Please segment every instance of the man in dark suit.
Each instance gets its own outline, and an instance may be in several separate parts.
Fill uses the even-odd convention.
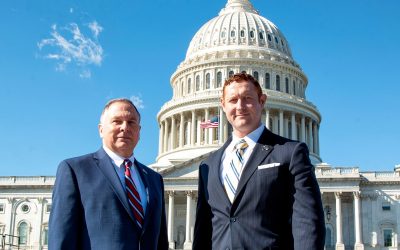
[[[278,136],[269,131],[261,122],[262,111],[267,97],[262,92],[260,85],[251,75],[240,73],[229,78],[224,84],[221,104],[228,120],[234,129],[232,135],[222,147],[210,155],[199,167],[198,201],[194,235],[193,250],[213,249],[217,250],[226,249],[261,250],[266,249],[295,250],[317,250],[324,248],[325,226],[320,191],[309,156],[308,149],[305,144]]]
[[[56,250],[62,249],[69,250],[75,249],[134,250],[145,250],[168,249],[164,201],[164,189],[162,177],[157,173],[137,161],[133,154],[134,149],[139,140],[140,126],[140,114],[132,102],[127,99],[114,99],[107,103],[102,113],[99,126],[99,132],[104,146],[96,152],[67,160],[60,163],[53,192],[52,209],[49,224],[49,249]]]

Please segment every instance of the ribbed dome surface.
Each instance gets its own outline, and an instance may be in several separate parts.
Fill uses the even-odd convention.
[[[221,10],[218,16],[212,19],[200,28],[190,43],[186,56],[186,61],[206,53],[220,52],[224,50],[240,50],[242,49],[249,50],[253,49],[258,51],[265,50],[271,53],[275,52],[281,54],[283,54],[291,58],[291,52],[288,44],[284,36],[274,24],[265,18],[259,15],[252,5],[248,0],[229,0],[224,9]]]

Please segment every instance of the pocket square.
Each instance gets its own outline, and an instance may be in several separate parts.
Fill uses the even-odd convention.
[[[259,171],[261,169],[265,169],[279,166],[282,164],[280,163],[268,163],[270,164],[259,165],[258,167]]]

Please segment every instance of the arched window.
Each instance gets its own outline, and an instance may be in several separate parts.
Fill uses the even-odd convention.
[[[245,31],[243,30],[240,31],[240,35],[243,39],[245,36]]]
[[[19,244],[21,245],[25,245],[27,244],[28,236],[28,224],[25,222],[21,222],[18,228]]]
[[[268,40],[271,41],[272,41],[272,38],[270,34],[268,34]]]
[[[210,73],[207,73],[206,76],[206,87],[205,85],[206,89],[210,89]]]
[[[265,81],[264,85],[266,89],[270,89],[270,75],[271,74],[267,73],[265,75]]]
[[[232,36],[230,37],[235,37],[235,30],[232,30],[230,34]]]
[[[286,93],[289,93],[289,80],[286,76],[285,81],[285,89]]]
[[[253,76],[258,82],[259,80],[259,75],[257,71],[255,71],[253,72]]]
[[[264,38],[264,36],[262,32],[259,32],[259,37],[262,41]]]
[[[226,33],[225,28],[221,33],[221,38],[225,38]]]
[[[276,90],[279,91],[281,90],[280,85],[280,76],[278,75],[276,75]]]
[[[222,85],[222,72],[218,71],[220,72],[217,72],[217,88],[221,87]]]
[[[195,86],[196,84],[195,88],[196,86],[196,91],[199,91],[200,89],[200,77],[201,76],[197,75],[195,81]]]
[[[234,71],[229,71],[229,75],[228,73],[229,77],[230,77],[234,75]]]
[[[189,78],[187,82],[187,93],[189,94],[191,91],[191,78]]]
[[[296,84],[294,80],[293,81],[293,95],[296,95]]]
[[[275,38],[275,42],[278,43],[278,40],[276,36]]]

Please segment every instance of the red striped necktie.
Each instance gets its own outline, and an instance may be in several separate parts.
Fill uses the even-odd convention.
[[[137,223],[138,224],[140,228],[142,228],[144,217],[144,213],[143,208],[141,204],[141,199],[135,184],[132,179],[131,174],[130,167],[132,166],[132,162],[128,159],[125,159],[123,163],[125,167],[125,179],[127,196],[129,204],[132,210]]]

